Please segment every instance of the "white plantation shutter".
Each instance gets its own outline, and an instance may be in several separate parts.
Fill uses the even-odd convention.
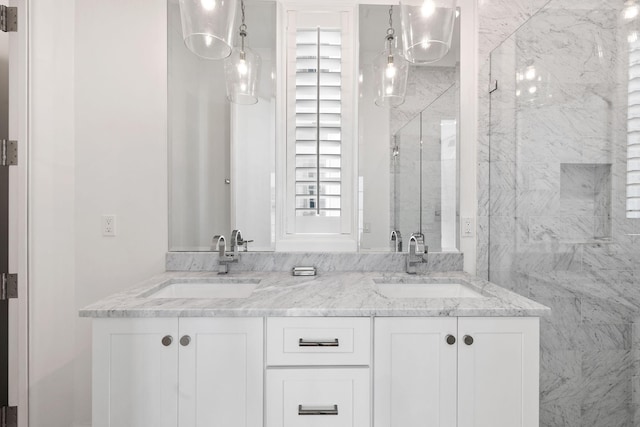
[[[628,102],[627,139],[627,218],[640,218],[640,40],[629,40],[629,69]]]
[[[325,239],[335,238],[341,241],[356,241],[352,234],[353,224],[355,178],[356,173],[354,131],[355,127],[355,57],[353,25],[353,11],[345,6],[337,6],[324,10],[291,10],[287,12],[287,79],[286,204],[286,239],[306,239],[308,235],[323,235]]]
[[[341,153],[342,137],[341,126],[342,122],[341,105],[341,34],[339,30],[315,29],[298,29],[296,40],[296,115],[295,168],[296,216],[314,216],[339,217],[341,212]]]

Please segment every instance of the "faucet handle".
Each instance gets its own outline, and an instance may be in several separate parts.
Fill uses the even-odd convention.
[[[255,240],[242,240],[241,244],[243,247],[244,252],[248,252],[248,243],[250,243],[254,241]]]

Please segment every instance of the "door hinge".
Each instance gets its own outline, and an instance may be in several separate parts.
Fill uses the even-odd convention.
[[[2,140],[0,142],[1,145],[0,150],[0,166],[9,166],[18,164],[18,141]]]
[[[0,30],[4,32],[17,32],[18,26],[18,14],[17,7],[10,7],[3,5],[0,8]]]
[[[3,406],[0,410],[0,427],[18,427],[18,406]]]
[[[498,81],[496,80],[492,80],[489,86],[489,92],[490,94],[498,90]]]
[[[2,273],[0,276],[0,300],[4,301],[12,299],[18,298],[18,274],[10,274]]]

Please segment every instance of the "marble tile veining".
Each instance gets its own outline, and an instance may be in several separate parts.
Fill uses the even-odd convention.
[[[337,272],[341,271],[352,272],[382,271],[387,272],[404,272],[406,268],[405,263],[407,253],[296,253],[274,252],[240,252],[239,262],[233,263],[229,266],[230,271],[273,272],[290,272],[294,266],[314,266],[321,272]],[[166,256],[166,271],[218,271],[218,254],[211,252],[169,252]],[[461,271],[463,267],[463,253],[438,253],[434,252],[427,255],[427,261],[419,266],[420,272],[434,272]]]

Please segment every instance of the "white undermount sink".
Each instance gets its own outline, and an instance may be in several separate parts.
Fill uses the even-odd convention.
[[[242,280],[235,279],[231,280],[207,279],[188,280],[172,279],[167,282],[162,284],[160,288],[142,296],[149,298],[202,298],[207,299],[230,298],[248,298],[258,285],[259,281],[254,279]]]
[[[380,293],[389,298],[483,298],[484,296],[479,292],[464,284],[463,281],[458,281],[450,279],[444,280],[428,280],[409,282],[397,280],[375,279],[376,286]]]

